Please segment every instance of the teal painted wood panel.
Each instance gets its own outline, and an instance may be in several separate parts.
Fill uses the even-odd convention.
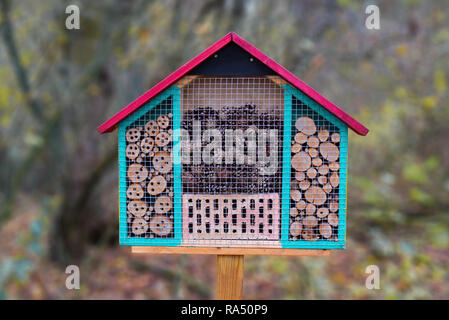
[[[174,175],[174,237],[170,238],[147,238],[129,237],[128,235],[126,187],[127,188],[126,182],[127,164],[125,152],[126,152],[126,128],[147,113],[155,108],[168,98],[172,96],[173,130],[173,150],[179,143],[179,134],[175,135],[175,131],[179,133],[180,123],[180,93],[179,88],[173,86],[163,92],[121,122],[118,127],[119,137],[119,216],[120,223],[119,226],[119,239],[121,245],[167,246],[178,246],[181,242],[181,223],[180,188],[181,184],[180,177],[180,162],[175,160],[173,165]]]
[[[338,230],[338,241],[319,240],[315,241],[297,240],[288,240],[289,228],[289,219],[290,197],[283,198],[282,211],[282,232],[281,243],[283,248],[318,249],[344,249],[346,244],[346,204],[347,176],[348,136],[348,129],[347,125],[333,115],[301,91],[287,84],[283,86],[285,90],[284,113],[284,126],[287,121],[292,128],[292,116],[295,112],[292,102],[293,97],[299,100],[317,114],[337,127],[340,134],[340,156],[339,160],[340,164],[339,175],[340,179],[339,192],[339,210],[338,215],[339,219]],[[283,189],[290,189],[291,178],[289,174],[288,181],[283,178]],[[290,145],[287,162],[284,154],[284,167],[288,164],[290,168],[291,162]],[[288,113],[291,119],[286,119]],[[285,203],[288,207],[288,210],[285,210]]]

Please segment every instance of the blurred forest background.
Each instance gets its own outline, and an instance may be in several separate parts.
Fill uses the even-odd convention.
[[[138,256],[129,254],[130,248],[118,246],[117,169],[117,132],[100,136],[96,127],[178,67],[230,31],[238,33],[363,123],[371,130],[365,138],[350,132],[347,250],[330,253],[330,257],[246,257],[244,298],[299,299],[386,299],[449,298],[449,2],[416,0],[381,1],[329,0],[286,1],[272,0],[170,0],[164,1],[0,0],[0,298],[12,299],[175,298],[212,298],[214,294],[215,256]],[[365,6],[377,3],[381,13],[381,30],[365,29]],[[65,289],[65,266],[79,264],[81,272],[81,290]],[[381,273],[381,290],[367,290],[365,268],[371,264],[379,265]],[[72,3],[80,6],[81,30],[67,30],[65,8]]]

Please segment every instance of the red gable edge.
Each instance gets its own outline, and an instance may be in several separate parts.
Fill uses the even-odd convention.
[[[120,122],[158,94],[177,81],[183,76],[213,54],[232,41],[238,45],[263,63],[295,87],[303,92],[342,121],[355,132],[360,135],[365,136],[369,130],[364,126],[320,94],[273,60],[235,33],[231,32],[195,57],[160,82],[131,103],[97,128],[100,133],[106,133],[115,130],[116,126]]]

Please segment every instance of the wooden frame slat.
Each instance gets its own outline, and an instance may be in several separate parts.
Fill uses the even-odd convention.
[[[131,253],[142,254],[202,254],[225,255],[260,255],[283,256],[329,256],[331,250],[319,249],[296,249],[274,248],[234,248],[212,247],[185,247],[181,246],[175,247],[153,246],[131,246]]]

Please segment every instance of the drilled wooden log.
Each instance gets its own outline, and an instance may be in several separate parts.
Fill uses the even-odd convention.
[[[147,192],[151,195],[156,196],[154,195],[158,195],[165,191],[167,184],[167,183],[166,179],[162,176],[158,175],[158,176],[153,177],[148,184],[147,188]]]
[[[325,218],[329,213],[329,209],[325,207],[322,207],[317,210],[317,217],[320,218]]]
[[[128,168],[127,174],[128,178],[131,182],[138,183],[143,181],[147,178],[148,174],[148,170],[143,166],[139,164],[131,164]]]
[[[148,229],[148,225],[144,218],[135,218],[132,223],[131,228],[132,233],[133,233],[136,235],[140,235],[144,234],[147,230]]]
[[[133,215],[137,217],[143,217],[146,213],[148,208],[146,202],[138,200],[132,200],[134,201],[130,201],[127,207],[129,212]]]
[[[139,129],[137,128],[130,128],[126,133],[126,140],[131,143],[134,143],[140,140],[141,133]]]
[[[136,159],[139,155],[140,154],[140,150],[139,146],[136,145],[138,144],[129,144],[126,148],[125,154],[126,152],[126,157],[131,160],[132,160]]]

